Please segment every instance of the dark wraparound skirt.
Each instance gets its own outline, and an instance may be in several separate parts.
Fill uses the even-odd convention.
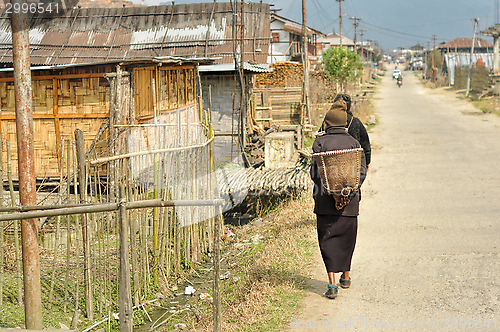
[[[350,271],[352,258],[356,241],[358,223],[357,216],[352,217],[332,215],[317,215],[317,223],[318,239],[322,257],[328,272],[339,272]]]

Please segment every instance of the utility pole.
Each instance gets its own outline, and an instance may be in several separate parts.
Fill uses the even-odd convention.
[[[17,12],[13,11],[11,15],[11,23],[13,54],[14,81],[15,106],[17,141],[19,190],[20,205],[36,205],[36,192],[35,159],[33,135],[33,121],[29,37],[29,22],[28,13],[21,11]],[[36,218],[21,220],[22,253],[23,269],[25,315],[25,324],[27,330],[41,330],[43,326],[42,315],[39,253],[38,246],[38,227]],[[17,3],[20,7],[23,3],[19,0],[12,0],[13,8]]]
[[[430,44],[430,42],[427,42],[427,46],[426,59],[426,66],[425,75],[425,79],[427,79],[428,74],[429,60]]]
[[[433,35],[434,44],[433,48],[432,57],[432,72],[433,82],[437,81],[436,80],[435,69],[434,71],[435,65],[435,60],[436,42],[436,35]]]
[[[471,70],[472,68],[474,49],[475,43],[475,37],[477,24],[479,20],[480,19],[476,18],[474,20],[474,27],[472,43],[471,49],[470,60],[466,89],[466,97],[468,97],[469,96],[470,88]]]
[[[360,31],[361,39],[361,59],[363,63],[364,61],[364,44],[363,42],[364,32],[368,30],[365,29],[361,29]]]
[[[345,0],[337,0],[335,1],[339,2],[339,17],[340,21],[339,25],[340,43],[340,47],[342,47],[342,8],[341,3]]]
[[[349,19],[353,20],[354,30],[354,46],[356,54],[357,52],[357,42],[356,44],[357,38],[357,28],[359,24],[359,21],[363,18],[359,17],[352,17]]]

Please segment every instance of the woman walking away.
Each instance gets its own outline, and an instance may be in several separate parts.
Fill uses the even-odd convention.
[[[314,212],[317,216],[317,228],[319,245],[324,263],[326,267],[329,282],[326,297],[333,299],[337,296],[339,284],[342,288],[348,288],[351,283],[350,272],[352,256],[354,251],[356,241],[360,195],[360,188],[366,176],[366,162],[364,153],[359,142],[346,132],[347,116],[346,110],[347,106],[345,100],[338,100],[333,105],[331,109],[326,115],[324,121],[324,134],[316,139],[313,144],[313,159],[310,172],[314,185],[313,197],[315,201]],[[341,273],[338,286],[335,281],[335,273]]]

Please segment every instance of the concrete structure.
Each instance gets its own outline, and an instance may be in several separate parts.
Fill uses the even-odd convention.
[[[294,165],[294,132],[280,132],[269,134],[265,139],[265,167],[274,168],[285,167],[289,167]]]

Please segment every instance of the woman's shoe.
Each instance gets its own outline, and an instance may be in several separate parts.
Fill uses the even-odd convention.
[[[340,278],[339,283],[340,286],[345,289],[350,287],[351,283],[351,278],[347,279],[344,279],[343,276],[344,276],[343,274]]]
[[[335,299],[337,297],[338,293],[338,286],[336,285],[328,284],[328,289],[326,293],[325,292],[325,297],[332,299]]]

